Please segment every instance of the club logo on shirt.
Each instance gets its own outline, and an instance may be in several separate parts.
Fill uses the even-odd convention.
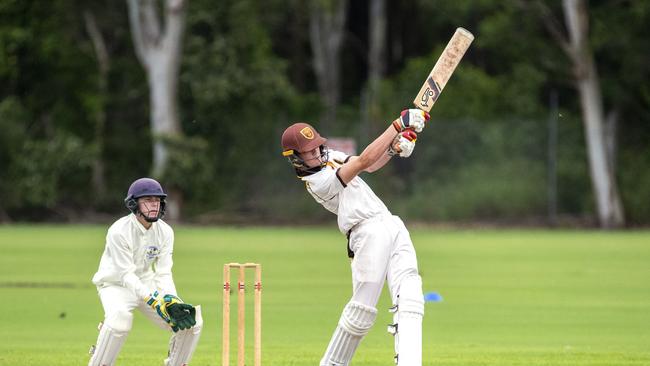
[[[159,247],[155,246],[148,246],[145,253],[147,260],[152,260],[159,256],[160,251]]]
[[[302,135],[307,139],[311,140],[314,138],[314,134],[313,130],[309,127],[305,127],[301,130],[300,131],[301,135]]]

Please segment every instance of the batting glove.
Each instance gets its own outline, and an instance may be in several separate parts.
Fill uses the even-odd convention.
[[[419,109],[408,109],[402,111],[400,117],[393,122],[393,125],[398,132],[401,132],[407,129],[415,130],[418,133],[422,131],[425,126],[426,121],[430,119],[430,115],[426,112]]]
[[[397,135],[393,141],[389,148],[389,155],[393,156],[398,155],[405,158],[411,155],[415,147],[415,143],[417,139],[417,135],[414,131],[410,130],[405,130]]]

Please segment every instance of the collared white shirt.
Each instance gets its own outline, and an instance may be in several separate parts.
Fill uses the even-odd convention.
[[[139,222],[133,213],[117,220],[108,230],[105,249],[101,258],[98,270],[93,277],[92,281],[96,286],[101,287],[108,285],[118,285],[131,289],[139,298],[144,298],[157,289],[165,294],[177,295],[171,272],[173,264],[172,258],[174,239],[174,233],[172,228],[162,220],[153,223],[148,230]]]
[[[328,161],[325,167],[318,172],[301,178],[305,182],[306,188],[316,201],[338,216],[338,225],[341,232],[345,234],[354,226],[362,221],[380,215],[391,214],[384,203],[376,196],[372,190],[360,177],[356,176],[345,186],[336,173],[349,156],[341,152],[329,149]]]

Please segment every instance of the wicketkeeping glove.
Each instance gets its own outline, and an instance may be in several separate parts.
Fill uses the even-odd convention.
[[[196,318],[196,311],[194,306],[190,304],[174,302],[168,305],[167,309],[172,321],[176,326],[179,330],[188,329],[192,327],[196,324],[195,316]]]
[[[192,305],[183,303],[181,299],[171,294],[161,295],[156,290],[155,292],[146,297],[145,301],[151,308],[155,310],[160,317],[171,327],[174,332],[183,329],[190,329],[195,323],[195,310]]]
[[[146,297],[145,300],[146,304],[156,311],[159,316],[167,323],[171,326],[173,326],[172,320],[167,311],[165,304],[164,296],[159,294],[156,290],[155,292]]]
[[[396,135],[396,136],[389,148],[389,156],[398,155],[405,158],[411,155],[415,147],[415,143],[417,139],[417,135],[414,131],[410,130],[406,130]]]
[[[407,129],[411,129],[417,132],[421,132],[425,126],[426,121],[430,119],[430,115],[426,112],[419,109],[410,109],[402,111],[400,117],[393,122],[393,125],[399,133]]]

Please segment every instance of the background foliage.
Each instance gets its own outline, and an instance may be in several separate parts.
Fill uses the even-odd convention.
[[[571,85],[569,62],[537,18],[517,1],[388,1],[387,67],[377,106],[382,122],[361,123],[367,70],[368,1],[350,1],[342,59],[342,102],[337,123],[322,131],[325,135],[354,137],[361,148],[408,104],[455,28],[462,25],[477,35],[473,46],[433,110],[433,122],[421,136],[413,159],[394,162],[369,180],[394,211],[425,221],[472,221],[545,222],[547,214],[549,119],[558,118],[557,174],[558,213],[561,220],[592,222],[594,208],[577,97]],[[151,139],[148,122],[148,92],[143,71],[134,56],[125,2],[35,1],[0,0],[0,220],[75,220],[93,213],[119,213],[126,188],[133,179],[148,174],[151,161]],[[321,110],[309,47],[307,5],[300,1],[219,1],[193,0],[189,2],[180,84],[181,117],[186,138],[173,142],[172,169],[162,183],[179,187],[184,193],[186,219],[200,222],[252,220],[280,222],[311,221],[330,217],[312,203],[280,154],[279,139],[282,129],[295,120],[309,121],[317,127]],[[645,81],[650,78],[650,40],[645,36],[650,15],[650,3],[628,1],[590,1],[591,35],[607,109],[619,111],[617,179],[629,225],[650,223],[650,87]],[[98,87],[98,66],[82,17],[83,10],[95,12],[111,61],[106,94]],[[107,194],[99,198],[91,183],[91,163],[99,157],[105,163]],[[95,114],[102,110],[108,116],[100,149],[95,134]],[[552,93],[559,95],[559,109],[553,114],[549,102]],[[549,5],[559,12],[559,1]]]

